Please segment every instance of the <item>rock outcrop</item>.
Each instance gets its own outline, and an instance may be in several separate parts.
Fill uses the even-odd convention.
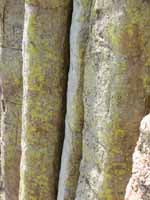
[[[126,191],[125,200],[149,200],[150,198],[150,114],[149,114],[143,118],[140,125],[140,134],[139,139],[136,146],[135,151],[133,155],[133,163],[132,176],[127,187]]]

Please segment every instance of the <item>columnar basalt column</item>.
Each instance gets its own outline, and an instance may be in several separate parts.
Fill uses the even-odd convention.
[[[121,0],[111,1],[113,0],[93,1],[91,12],[90,27],[90,33],[88,45],[85,58],[84,89],[83,95],[84,97],[84,118],[83,141],[83,156],[80,168],[80,176],[76,196],[76,200],[124,200],[125,190],[131,173],[132,161],[132,153],[138,137],[138,129],[139,123],[146,110],[146,104],[149,94],[149,58],[149,43],[150,33],[149,28],[150,6],[148,1],[134,0],[127,1]]]
[[[31,200],[35,199],[44,200],[55,200],[57,195],[58,179],[63,136],[64,136],[65,101],[66,93],[67,77],[69,61],[69,35],[71,7],[71,0],[25,0],[25,20],[23,42],[23,109],[22,146],[21,172],[20,193],[19,200]]]
[[[3,89],[3,94],[1,93],[1,130],[1,143],[2,173],[4,184],[4,200],[18,200],[19,182],[20,170],[20,158],[21,150],[20,146],[21,128],[21,115],[22,93],[22,54],[21,49],[22,43],[24,11],[24,0],[2,0],[0,3],[0,76],[1,88],[1,92]],[[5,105],[3,104],[5,100]]]

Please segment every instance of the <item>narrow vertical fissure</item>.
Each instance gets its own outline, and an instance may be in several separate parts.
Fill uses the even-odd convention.
[[[88,37],[89,24],[90,6],[91,3],[83,0],[80,1],[74,0],[73,5],[73,10],[71,26],[70,37],[70,65],[68,78],[67,99],[67,109],[65,123],[65,135],[63,148],[63,152],[61,162],[61,167],[59,179],[58,195],[57,200],[71,200],[75,199],[75,195],[78,183],[80,163],[82,155],[82,131],[84,124],[84,118],[83,95],[84,71],[84,60]]]
[[[62,153],[60,153],[59,163],[60,161],[59,166],[59,171],[58,169],[59,173],[61,169],[61,160],[63,152],[63,148],[65,136],[65,119],[67,111],[67,94],[68,80],[70,64],[70,38],[71,24],[72,20],[73,8],[73,1],[71,1],[70,10],[70,17],[68,17],[68,36],[67,40],[68,44],[68,49],[66,55],[68,58],[67,57],[68,61],[68,68],[66,74],[67,72],[66,87],[65,85],[66,90],[64,96],[64,101],[63,99],[64,105],[64,115],[63,119],[64,117],[63,128],[63,133],[61,141],[60,150],[58,151]],[[58,196],[59,188],[58,189],[59,182],[59,178],[58,176],[57,189],[57,194]]]

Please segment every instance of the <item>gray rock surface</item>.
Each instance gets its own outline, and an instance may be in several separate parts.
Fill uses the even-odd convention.
[[[78,181],[79,174],[79,170],[80,162],[82,154],[82,132],[84,120],[83,97],[83,90],[84,62],[84,58],[86,46],[88,38],[90,8],[91,2],[87,2],[86,0],[74,0],[73,12],[71,29],[70,38],[70,65],[68,85],[67,98],[67,109],[65,131],[65,137],[61,164],[61,168],[59,180],[58,200],[74,200]]]
[[[144,54],[143,45],[137,37],[138,30],[135,30],[135,22],[138,26],[143,21],[135,21],[137,15],[141,16],[144,11],[140,10],[145,5],[140,1],[129,1],[95,0],[91,8],[90,31],[90,35],[87,49],[85,59],[84,88],[84,118],[83,141],[83,154],[80,169],[80,176],[76,196],[76,200],[124,200],[125,189],[131,173],[132,159],[132,154],[138,135],[138,125],[145,111],[145,100],[146,96],[144,83],[142,78],[145,77],[145,73],[147,69],[146,64],[146,58],[141,62],[139,55],[139,45],[141,50],[141,55]],[[131,35],[129,34],[131,30]]]
[[[139,139],[136,146],[135,151],[133,155],[133,161],[132,176],[128,184],[126,191],[125,200],[149,200],[150,198],[150,114],[147,114],[142,120],[140,126],[140,134]]]
[[[3,92],[1,96],[1,104],[3,104],[1,107],[1,142],[2,172],[5,190],[4,193],[4,200],[18,200],[19,183],[20,169],[20,156],[21,150],[20,146],[21,130],[21,113],[22,91],[22,54],[21,50],[22,40],[23,20],[24,14],[24,0],[2,0],[0,3],[0,76],[2,80]],[[3,101],[3,97],[5,100],[5,106]]]

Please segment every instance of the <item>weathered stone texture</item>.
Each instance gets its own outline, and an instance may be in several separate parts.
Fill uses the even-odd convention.
[[[64,134],[64,126],[65,102],[67,78],[69,54],[68,50],[69,42],[69,27],[71,7],[71,1],[66,0],[62,5],[62,1],[48,1],[44,0],[38,1],[29,1],[27,0],[25,6],[25,21],[23,41],[23,81],[24,85],[23,98],[23,117],[22,140],[21,178],[20,187],[20,193],[19,200],[31,200],[35,199],[44,200],[55,200],[57,193],[58,179],[60,164],[60,159],[62,146],[62,142]],[[59,6],[55,6],[56,2]],[[46,7],[42,5],[47,5]]]
[[[83,156],[80,169],[80,175],[76,197],[76,200],[123,200],[127,183],[131,172],[132,154],[138,135],[138,125],[145,111],[145,100],[149,94],[145,82],[149,84],[146,77],[149,77],[149,71],[147,66],[149,49],[146,45],[144,47],[144,42],[148,41],[149,31],[146,33],[144,27],[148,22],[149,11],[148,2],[139,0],[125,1],[124,0],[118,1],[104,0],[106,1],[93,1],[93,5],[91,11],[91,18],[90,35],[85,60],[84,89],[84,113],[83,148]]]
[[[76,191],[79,174],[79,169],[82,151],[82,131],[84,120],[83,111],[84,113],[83,106],[83,85],[84,63],[84,57],[88,36],[89,22],[90,8],[91,2],[83,0],[74,0],[73,12],[71,29],[70,38],[70,67],[68,84],[67,101],[67,110],[65,132],[65,138],[62,158],[58,194],[58,200],[74,200]]]
[[[125,200],[149,200],[150,198],[150,114],[146,115],[141,122],[140,129],[140,134],[138,142],[133,155],[133,163],[132,176],[127,187],[126,193]]]
[[[24,0],[0,0],[0,76],[2,80],[4,94],[0,94],[0,99],[5,98],[6,105],[2,107],[1,117],[2,165],[2,172],[5,183],[5,200],[62,200],[124,200],[125,190],[131,173],[132,159],[132,153],[138,137],[138,130],[139,122],[146,113],[150,111],[150,2],[145,0],[74,0],[71,30],[70,25],[72,6],[72,0],[25,0],[25,19],[24,15]],[[150,200],[149,191],[149,128],[149,122],[150,114],[141,121],[141,134],[133,158],[133,174],[127,187],[126,200]],[[23,22],[24,20],[23,51],[23,102],[22,117],[23,121],[22,130],[22,147],[20,193],[18,197],[19,179],[21,116],[22,83],[21,76],[22,61],[21,50]],[[60,171],[60,161],[64,136],[64,125],[65,127],[65,137]],[[67,94],[67,113],[65,119],[66,103],[66,92]],[[70,67],[68,76],[69,54],[70,47]]]
[[[24,0],[6,0],[4,1],[0,1],[0,76],[2,80],[3,84],[3,89],[6,106],[4,110],[4,106],[1,111],[1,136],[2,168],[2,172],[4,183],[5,190],[4,193],[4,200],[18,200],[19,180],[20,155],[21,151],[20,145],[21,127],[21,110],[22,88],[22,80],[21,76],[22,66],[22,55],[21,50],[22,38],[24,7]]]

